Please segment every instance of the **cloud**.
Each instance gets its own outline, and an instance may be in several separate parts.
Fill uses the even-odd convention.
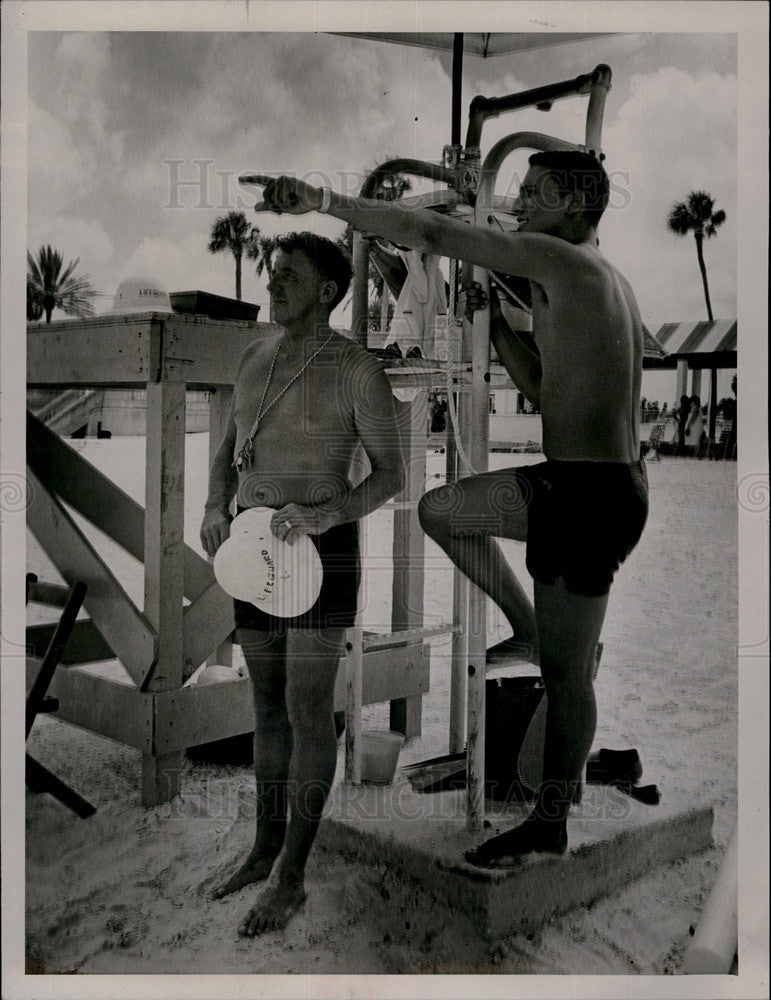
[[[41,245],[50,245],[59,251],[66,263],[75,258],[80,258],[78,273],[82,276],[88,275],[94,288],[100,292],[109,292],[110,288],[105,286],[104,281],[111,268],[114,252],[113,243],[100,222],[87,222],[80,218],[62,215],[52,217],[35,213],[30,215],[28,222],[28,248],[34,254]]]

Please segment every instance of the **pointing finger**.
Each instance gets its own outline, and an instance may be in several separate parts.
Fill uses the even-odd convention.
[[[239,176],[239,184],[257,184],[265,187],[273,178],[267,175],[251,173],[252,174],[243,174]]]

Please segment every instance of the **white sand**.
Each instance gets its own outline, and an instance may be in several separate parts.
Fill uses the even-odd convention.
[[[36,756],[98,805],[96,816],[83,822],[47,795],[27,795],[27,951],[29,972],[129,973],[400,973],[433,972],[538,973],[676,973],[736,820],[737,800],[737,521],[735,464],[665,458],[649,465],[651,513],[643,540],[616,578],[603,635],[605,654],[597,685],[600,718],[595,746],[638,747],[644,766],[643,782],[656,782],[669,802],[681,796],[715,806],[714,850],[652,872],[617,895],[553,921],[529,939],[518,935],[494,947],[457,929],[433,907],[407,921],[396,900],[406,900],[404,884],[384,867],[366,867],[317,848],[310,857],[307,905],[284,932],[246,941],[235,930],[256,892],[250,888],[215,904],[205,894],[247,850],[253,834],[253,791],[249,768],[186,765],[181,798],[147,811],[139,805],[139,754],[46,716],[37,720],[29,744]],[[424,737],[405,746],[401,763],[447,752],[449,643],[433,642],[431,690],[424,700]],[[390,574],[387,564],[389,513],[377,512],[367,536],[373,568],[367,584],[367,625],[386,627]],[[81,442],[85,453],[139,500],[143,496],[141,441]],[[205,436],[189,436],[186,541],[195,545],[204,489]],[[451,572],[431,545],[427,547],[426,620],[447,620],[450,615]],[[120,575],[134,599],[141,599],[141,568],[120,553]],[[387,726],[387,705],[365,709],[365,725]],[[53,578],[33,543],[28,564],[47,580]],[[428,486],[436,485],[443,459],[430,455]],[[522,546],[506,544],[516,569],[524,570]],[[537,460],[537,456],[493,456],[495,465]],[[491,637],[504,635],[497,612],[491,612]],[[410,902],[420,910],[419,893]]]

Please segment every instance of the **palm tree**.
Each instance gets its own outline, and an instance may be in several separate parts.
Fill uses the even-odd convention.
[[[27,278],[27,318],[38,319],[45,313],[46,323],[50,323],[53,309],[58,308],[68,314],[83,318],[95,315],[93,299],[96,295],[88,276],[76,276],[74,273],[79,263],[79,258],[72,260],[63,269],[63,258],[58,251],[48,245],[40,247],[35,259],[28,251],[27,258],[28,267]]]
[[[246,249],[247,258],[256,262],[256,275],[261,276],[266,269],[270,279],[273,273],[273,264],[276,251],[278,248],[277,237],[262,235],[258,227],[254,226],[251,233]]]
[[[703,255],[703,239],[715,236],[718,227],[726,220],[726,213],[722,210],[714,211],[714,199],[707,192],[695,191],[688,194],[687,201],[676,204],[671,210],[668,221],[668,228],[681,237],[692,231],[696,242],[698,262],[702,277],[708,316],[711,323],[713,317],[708,286],[706,268]]]
[[[253,228],[249,223],[244,212],[231,211],[226,216],[218,217],[212,226],[208,248],[210,253],[231,252],[234,258],[236,266],[235,289],[236,299],[241,301],[241,274],[242,258],[249,245]]]

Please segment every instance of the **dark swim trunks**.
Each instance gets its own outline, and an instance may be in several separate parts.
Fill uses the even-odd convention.
[[[242,628],[282,633],[289,629],[316,629],[338,627],[353,627],[356,616],[360,571],[358,522],[353,521],[334,527],[320,535],[309,535],[319,553],[323,570],[322,584],[318,599],[309,611],[302,615],[291,618],[282,618],[270,615],[248,602],[234,599],[234,610],[236,629]]]
[[[601,596],[608,593],[615,573],[640,539],[648,514],[648,484],[644,462],[628,464],[584,461],[580,462],[548,460],[535,465],[518,468],[516,474],[528,505],[527,569],[536,581],[553,585],[561,576],[570,591],[588,596]]]

